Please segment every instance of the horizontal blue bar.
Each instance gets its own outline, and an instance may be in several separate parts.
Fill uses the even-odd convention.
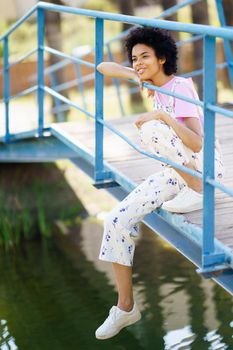
[[[195,100],[187,97],[183,95],[178,94],[173,92],[171,92],[165,89],[157,87],[157,86],[149,84],[149,83],[144,82],[142,85],[148,89],[157,91],[167,95],[176,97],[177,98],[191,103],[202,107],[203,109],[204,105],[204,102],[200,100]],[[125,80],[126,80],[134,84],[138,84],[135,81],[127,79],[122,79]]]
[[[67,82],[63,83],[60,83],[62,84],[52,86],[52,87],[54,90],[54,91],[58,92],[66,90],[71,88],[75,86],[77,86],[77,79],[74,79]]]
[[[127,23],[148,26],[153,26],[165,29],[184,32],[198,34],[204,34],[228,39],[233,40],[233,30],[226,28],[218,28],[213,26],[196,24],[190,24],[171,21],[164,20],[150,19],[146,19],[141,17],[124,15],[109,13],[100,11],[96,11],[57,5],[47,3],[43,2],[39,2],[37,6],[46,10],[49,10],[57,12],[61,12],[80,15],[89,17],[100,18],[102,19]]]
[[[17,99],[15,98],[21,97],[34,92],[37,91],[38,87],[36,84],[35,86],[28,88],[16,94],[9,97],[10,100]]]
[[[214,253],[212,254],[204,254],[203,257],[203,262],[204,266],[208,269],[208,266],[214,265],[223,264],[227,261],[225,261],[226,258],[224,253]],[[212,270],[214,267],[215,266],[212,266]],[[216,265],[215,267],[217,267]],[[205,268],[204,269],[205,271]]]
[[[165,89],[157,87],[157,86],[152,85],[148,83],[143,83],[143,87],[145,87],[149,89],[157,91],[167,95],[176,97],[177,98],[191,103],[199,106],[204,107],[204,105],[203,101],[199,100],[195,100],[187,97],[186,96],[171,92]],[[135,83],[134,80],[133,82]]]
[[[182,74],[178,75],[180,76],[185,77],[192,77],[196,76],[203,75],[203,69],[200,69],[190,72]],[[225,62],[222,63],[216,64],[216,69],[223,69],[229,65]]]
[[[47,52],[63,58],[66,59],[68,59],[73,62],[85,65],[86,66],[93,68],[95,68],[95,64],[81,59],[75,57],[67,54],[65,54],[59,51],[45,46],[43,50]]]
[[[210,104],[208,103],[206,107],[210,110],[225,116],[231,118],[233,118],[233,112],[217,106],[215,105]]]
[[[207,177],[206,180],[206,182],[222,191],[223,192],[231,196],[233,196],[233,190],[230,189],[223,185],[219,182],[218,182],[211,178]]]
[[[10,68],[18,64],[19,63],[20,63],[30,56],[37,52],[38,51],[36,47],[35,49],[34,49],[30,51],[26,54],[23,56],[18,60],[14,62],[10,63],[8,67]]]
[[[31,139],[35,137],[38,138],[39,136],[38,132],[38,128],[36,129],[32,129],[32,130],[15,133],[11,134],[11,139],[10,137],[11,142],[14,141],[29,139]],[[50,129],[49,127],[45,127],[43,130],[43,136],[48,137],[46,136],[50,136]],[[0,137],[0,142],[4,142],[4,137]]]
[[[203,69],[199,69],[194,71],[193,71],[182,74],[180,74],[180,76],[186,78],[191,77],[195,77],[201,75],[203,75]]]
[[[71,81],[54,86],[53,87],[54,90],[58,92],[72,87],[74,86],[78,86],[80,83],[84,83],[88,81],[94,80],[96,74],[92,73],[83,77],[83,78],[71,80]]]
[[[33,7],[23,16],[12,26],[10,28],[4,35],[0,37],[0,41],[4,40],[4,38],[8,36],[13,32],[28,18],[34,13],[36,12],[38,5],[36,5]]]
[[[181,2],[181,3],[171,7],[163,12],[158,16],[155,18],[163,18],[171,15],[175,13],[179,10],[189,5],[192,5],[196,3],[202,1],[200,0],[188,0]]]
[[[48,66],[44,71],[44,74],[47,75],[51,73],[53,73],[62,68],[72,63],[70,61],[69,59],[65,59],[63,60],[58,62],[53,64],[53,65]]]
[[[56,106],[52,109],[52,113],[57,113],[55,114],[69,110],[71,108],[66,104],[61,104],[57,106]]]
[[[100,120],[99,119],[99,123],[103,124],[106,128],[110,130],[115,134],[117,135],[125,141],[134,149],[140,153],[145,155],[149,157],[160,161],[170,165],[187,173],[202,179],[202,174],[198,172],[187,168],[178,164],[163,157],[160,157],[156,156],[153,154],[145,151],[133,143],[130,139],[120,132],[110,124],[104,121]]]
[[[204,35],[196,35],[194,36],[193,36],[189,38],[185,39],[181,41],[176,42],[176,46],[179,47],[183,45],[184,44],[193,42],[197,41],[201,39],[203,39]]]
[[[176,97],[177,98],[191,103],[197,105],[201,106],[203,109],[204,105],[203,101],[200,100],[200,101],[185,97],[185,96],[179,94],[173,93],[165,89],[162,89],[153,85],[147,83],[143,83],[143,87],[160,92],[167,95]],[[233,112],[217,106],[208,103],[206,106],[206,108],[210,110],[228,117],[233,118]],[[130,80],[131,83],[138,84],[134,81]]]
[[[64,67],[69,64],[71,64],[70,60],[69,59],[65,59],[63,60],[58,62],[52,65],[51,65],[44,70],[44,75],[47,75],[56,71]],[[37,74],[34,74],[29,77],[29,81],[32,82],[36,80],[37,80]]]
[[[77,104],[73,102],[72,103],[69,99],[58,93],[52,89],[46,86],[44,86],[44,91],[48,93],[58,99],[62,101],[68,105],[77,109],[83,113],[87,115],[93,119],[95,119],[95,115],[94,115],[91,113],[82,108]]]

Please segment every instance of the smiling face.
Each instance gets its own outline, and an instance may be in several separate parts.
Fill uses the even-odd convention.
[[[157,58],[153,48],[144,44],[137,44],[133,47],[132,52],[132,65],[135,70],[142,81],[143,80],[153,80],[160,75],[165,75],[163,68],[163,64],[165,63],[165,58]]]

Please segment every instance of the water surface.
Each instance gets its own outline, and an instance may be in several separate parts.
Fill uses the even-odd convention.
[[[137,242],[134,270],[135,293],[142,313],[142,321],[124,330],[115,338],[105,341],[99,341],[94,338],[94,331],[105,318],[109,309],[116,301],[113,275],[109,265],[97,259],[103,226],[89,219],[83,223],[80,231],[76,228],[71,229],[69,241],[65,236],[54,241],[34,242],[26,244],[15,252],[7,253],[1,251],[0,258],[0,349],[41,350],[64,350],[68,349],[87,350],[99,349],[124,350],[154,349],[159,350],[206,350],[233,349],[233,298],[215,283],[201,278],[196,272],[194,266],[185,259],[168,245],[159,239],[147,228],[143,227],[141,238]]]

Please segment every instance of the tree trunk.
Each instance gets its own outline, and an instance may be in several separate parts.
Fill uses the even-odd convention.
[[[143,105],[143,101],[140,92],[135,92],[137,93],[130,93],[130,103],[133,113],[137,113],[141,112],[145,109]],[[134,0],[119,0],[118,2],[119,10],[122,14],[129,15],[134,15],[134,10],[135,4]],[[124,31],[130,28],[132,26],[126,23],[122,23],[122,30]],[[122,55],[124,60],[127,60],[126,52],[125,51],[123,41],[122,44]],[[132,87],[132,83],[128,83],[128,88]]]
[[[176,0],[161,0],[160,2],[162,7],[164,11],[178,4]],[[166,20],[173,21],[177,21],[177,13],[175,13],[165,18]],[[179,39],[179,32],[177,31],[170,31],[171,34],[175,41],[178,41]]]
[[[227,26],[233,26],[233,1],[231,0],[222,0],[222,2],[224,10],[225,17]]]
[[[233,26],[233,1],[231,0],[222,0],[222,3],[224,11],[225,19],[227,27],[228,26]],[[224,75],[223,82],[224,80],[224,86],[230,88],[231,86],[231,84],[229,75],[228,71],[229,72],[227,68],[225,68],[224,71],[225,74]],[[231,44],[232,54],[233,52],[233,43],[231,40]]]
[[[45,11],[45,33],[49,47],[53,48],[57,50],[62,51],[62,44],[61,21],[61,14],[57,12],[49,11]],[[54,77],[55,75],[56,85],[61,84],[65,82],[65,68],[56,71]],[[49,57],[49,64],[52,65],[62,60],[62,59],[52,54]],[[64,4],[59,0],[45,0],[45,2],[61,5]],[[59,114],[59,121],[61,121],[63,115],[64,120],[67,114],[68,113],[64,112]],[[68,97],[67,92],[65,91],[61,91],[61,94]],[[54,116],[56,121],[58,116],[56,113]],[[55,106],[54,99],[53,101],[53,106]]]
[[[178,4],[176,0],[160,0],[160,3],[163,8],[163,12],[164,11]],[[169,31],[173,39],[177,42],[179,41],[179,38],[180,36],[178,31]],[[180,55],[181,57],[181,51],[179,47],[178,49],[178,59],[177,63],[178,69],[178,73],[181,72],[181,58],[179,59]],[[178,18],[177,13],[175,13],[165,18],[165,20],[174,21],[178,21]]]
[[[209,24],[208,6],[207,2],[203,1],[197,3],[192,6],[192,19],[193,23],[200,24]],[[203,40],[199,40],[193,43],[193,66],[195,70],[200,69],[203,67]],[[203,85],[202,81],[203,77],[201,74],[200,76],[198,76],[194,79],[197,84],[198,88],[198,92],[201,99],[203,98]]]

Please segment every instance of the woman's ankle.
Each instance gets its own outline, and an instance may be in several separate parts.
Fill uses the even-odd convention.
[[[190,174],[189,174],[177,169],[175,169],[182,177],[188,186],[189,187],[195,191],[199,193],[202,193],[203,191],[202,179],[200,179]],[[195,170],[193,166],[190,164],[186,164],[188,165],[184,165],[190,169]]]
[[[124,301],[118,301],[117,307],[124,311],[129,312],[133,309],[134,304],[134,300],[132,299],[128,300],[123,302]]]
[[[193,186],[195,187],[191,187],[192,190],[200,194],[204,193],[203,192],[202,185],[201,187],[197,186]]]

